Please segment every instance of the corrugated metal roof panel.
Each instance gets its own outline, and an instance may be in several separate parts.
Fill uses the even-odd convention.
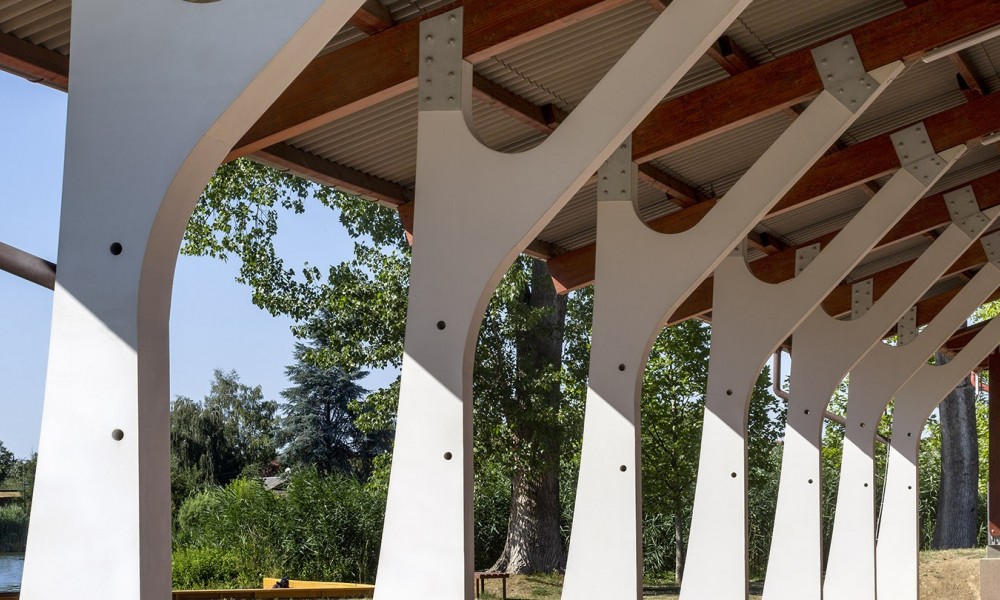
[[[968,102],[959,89],[954,66],[947,59],[927,64],[917,60],[881,94],[867,111],[859,117],[845,135],[845,143],[854,143],[907,126],[934,114]]]
[[[0,32],[9,34],[63,54],[69,54],[70,12],[71,0],[0,0]]]
[[[585,185],[540,234],[539,239],[556,245],[567,250],[573,250],[594,243],[596,238],[597,200],[597,185],[595,180]],[[680,210],[665,197],[663,193],[640,181],[638,191],[639,216],[645,221]]]
[[[289,142],[294,146],[323,158],[411,187],[415,179],[417,132],[417,95],[414,91],[385,101],[354,114],[294,138]],[[473,116],[477,134],[485,144],[500,151],[511,152],[522,151],[539,143],[544,139],[544,135],[488,105],[473,99]]]
[[[580,22],[501,54],[477,65],[477,72],[539,105],[552,103],[567,111],[576,106],[646,29],[657,14],[646,1],[633,2]]]
[[[842,229],[869,200],[868,194],[858,188],[853,188],[781,215],[766,219],[760,224],[764,229],[787,243],[795,245],[808,242],[828,233]]]
[[[943,176],[931,190],[931,195],[962,186],[975,179],[995,172],[1000,170],[1000,151],[995,144],[987,146],[977,144],[969,147],[968,151],[950,171]]]
[[[453,2],[453,0],[381,0],[383,4],[389,8],[393,18],[397,22],[401,22],[413,19],[441,7]]]
[[[656,166],[685,180],[696,183],[699,192],[707,198],[721,195],[727,192],[739,179],[791,124],[791,119],[782,113],[778,113],[682,149],[655,161]]]
[[[855,282],[864,280],[881,271],[918,258],[933,242],[925,237],[919,236],[914,238],[875,250],[868,255],[845,279],[849,282]]]
[[[905,8],[905,4],[898,0],[757,0],[750,5],[728,30],[727,34],[742,48],[761,63],[845,32],[857,26]]]

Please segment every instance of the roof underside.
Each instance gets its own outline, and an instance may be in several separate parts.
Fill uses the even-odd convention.
[[[658,0],[620,0],[572,24],[549,28],[544,34],[475,62],[478,89],[473,105],[475,127],[484,143],[503,152],[519,152],[541,143],[555,124],[525,118],[523,107],[544,107],[557,115],[572,111],[664,8]],[[402,205],[412,198],[416,173],[416,93],[413,89],[341,113],[324,125],[284,137],[281,143],[303,166],[280,164],[324,183],[331,183],[322,165],[357,181],[353,188],[384,203]],[[649,222],[724,195],[800,113],[805,103],[776,110],[692,143],[679,144],[643,165],[637,212]],[[834,152],[846,150],[932,116],[963,106],[1000,88],[1000,40],[996,39],[962,51],[957,57],[928,64],[912,60],[904,73],[843,136]],[[746,71],[892,15],[900,15],[921,3],[911,0],[756,0],[726,31],[726,43],[744,57]],[[843,228],[889,177],[882,174],[764,219],[755,227],[749,259],[756,262],[826,237]],[[70,55],[70,0],[0,0],[0,33],[62,56]],[[594,245],[596,225],[596,185],[585,185],[539,236],[533,252],[549,259]],[[365,5],[383,19],[380,27],[354,20],[332,39],[322,54],[331,56],[455,2],[431,0],[373,0]],[[930,244],[939,227],[876,248],[846,280],[861,280],[918,257]],[[1000,170],[1000,153],[996,146],[974,145],[931,194],[953,189]],[[666,103],[743,73],[711,53],[700,59],[665,99]],[[951,275],[929,293],[938,295],[957,285],[956,278],[975,267]],[[490,4],[485,0],[464,1],[465,6]],[[948,7],[948,0],[931,0],[928,4]],[[378,189],[366,190],[364,181],[376,181]],[[977,80],[960,85],[959,74]]]

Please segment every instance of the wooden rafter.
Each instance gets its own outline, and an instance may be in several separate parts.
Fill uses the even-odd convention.
[[[826,198],[859,185],[893,173],[901,166],[889,134],[884,134],[864,141],[823,157],[814,165],[770,212],[768,216],[776,216]],[[940,151],[965,143],[972,143],[989,133],[1000,129],[1000,95],[990,95],[926,118],[923,122],[935,150]],[[596,249],[591,245],[566,253],[548,265],[560,293],[589,285],[593,280]],[[688,229],[698,222],[716,204],[716,199],[708,199],[695,205],[648,222],[651,228],[662,233],[677,233]],[[891,231],[899,231],[908,222],[905,218]],[[948,222],[946,213],[935,227]],[[929,227],[917,233],[922,233],[933,228]],[[927,206],[922,200],[917,206]]]
[[[419,23],[411,20],[369,38],[315,59],[236,147],[237,155],[281,141],[416,87],[418,35]],[[635,150],[640,163],[683,146],[811,99],[823,88],[812,62],[811,50],[806,48],[679,98],[661,104],[636,131]],[[1000,0],[932,0],[852,30],[864,64],[870,68],[901,59],[908,60],[934,48],[981,31],[1000,22]],[[623,4],[626,0],[538,0],[519,2],[504,0],[463,0],[466,13],[465,51],[467,60],[474,63],[585,18]],[[359,71],[368,74],[363,78],[342,76]]]
[[[350,20],[350,24],[356,28],[369,35],[374,35],[390,28],[395,24],[391,14],[387,7],[378,0],[365,0],[364,4]]]
[[[21,39],[13,35],[0,33],[0,69],[10,71],[30,79],[61,90],[66,90],[68,86],[69,72],[69,57]]]
[[[413,192],[401,185],[333,162],[311,154],[286,144],[277,144],[255,152],[254,157],[270,165],[293,172],[306,178],[328,186],[334,186],[355,193],[371,197],[385,204],[396,207],[413,201]]]
[[[658,105],[636,130],[633,139],[633,151],[636,162],[646,162],[713,136],[782,111],[790,107],[811,100],[823,90],[822,83],[813,63],[811,48],[803,48],[760,66]],[[869,69],[898,60],[912,60],[933,49],[983,30],[1000,23],[1000,0],[931,0],[850,30],[864,64]]]
[[[978,75],[976,74],[972,65],[961,52],[957,52],[950,55],[949,58],[958,72],[958,79],[960,88],[968,101],[973,100],[984,95],[986,89]]]
[[[236,157],[285,140],[384,100],[415,89],[418,67],[420,18],[399,24],[371,37],[319,57],[308,66],[236,146],[231,157]],[[465,9],[464,51],[466,60],[475,63],[595,15],[626,4],[629,0],[537,0],[513,2],[506,0],[463,0],[429,13],[425,18],[463,5]],[[360,73],[365,76],[349,76]]]

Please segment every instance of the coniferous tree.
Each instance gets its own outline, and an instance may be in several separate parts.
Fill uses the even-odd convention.
[[[322,474],[335,472],[350,473],[361,467],[365,455],[372,451],[366,447],[366,436],[358,429],[351,407],[365,396],[368,392],[356,382],[366,376],[366,372],[354,370],[349,372],[337,367],[322,367],[305,359],[310,347],[298,343],[295,351],[296,363],[286,368],[286,373],[294,385],[281,393],[288,403],[276,441],[283,447],[281,457],[286,464],[313,465]]]

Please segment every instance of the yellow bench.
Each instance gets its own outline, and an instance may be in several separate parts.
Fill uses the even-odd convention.
[[[272,588],[280,579],[272,578],[263,578],[263,589],[247,590],[205,590],[173,591],[173,600],[207,600],[304,598],[315,599],[338,598],[371,598],[374,593],[374,586],[366,584],[343,583],[337,582],[317,582],[293,580],[289,580],[289,588]]]

